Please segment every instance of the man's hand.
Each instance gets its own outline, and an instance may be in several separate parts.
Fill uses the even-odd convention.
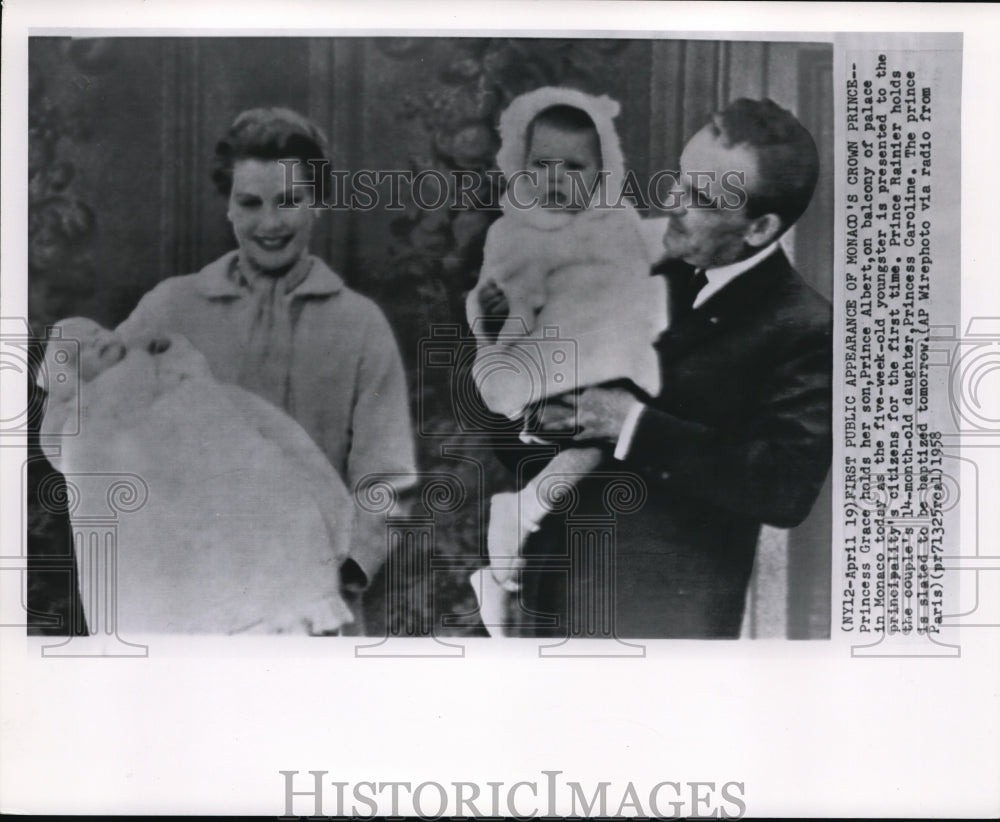
[[[510,311],[509,303],[505,294],[495,280],[491,279],[486,281],[478,293],[478,304],[483,317],[506,319]]]
[[[509,300],[494,279],[488,279],[479,290],[477,296],[479,309],[481,314],[480,328],[490,344],[495,343],[510,312]]]
[[[623,388],[613,387],[589,387],[578,396],[568,395],[560,397],[560,405],[548,403],[543,412],[541,422],[542,431],[554,433],[573,430],[575,424],[580,430],[573,436],[576,441],[602,441],[613,444],[617,442],[626,418],[631,408],[639,402],[633,394]]]

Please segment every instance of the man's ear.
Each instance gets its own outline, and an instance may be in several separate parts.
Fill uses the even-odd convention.
[[[768,213],[755,218],[748,227],[744,235],[745,242],[753,248],[760,249],[768,245],[780,236],[784,229],[783,221],[775,213]]]

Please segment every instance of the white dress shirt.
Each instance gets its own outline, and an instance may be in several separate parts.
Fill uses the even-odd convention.
[[[750,270],[772,254],[779,248],[779,242],[776,240],[752,256],[727,265],[704,270],[707,282],[698,293],[693,302],[693,308],[696,309],[705,303],[708,299],[742,274]],[[626,415],[618,439],[614,453],[615,459],[622,460],[628,455],[640,417],[646,405],[635,399]]]
[[[708,282],[698,293],[693,303],[693,308],[698,308],[710,298],[740,275],[752,269],[778,249],[780,243],[776,240],[751,257],[723,266],[706,269],[705,274]]]

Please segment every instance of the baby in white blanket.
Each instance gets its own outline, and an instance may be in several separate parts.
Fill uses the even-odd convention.
[[[285,413],[248,391],[215,381],[203,356],[183,336],[171,335],[128,347],[119,336],[89,320],[75,318],[60,322],[61,340],[79,342],[79,368],[65,362],[66,342],[47,346],[47,378],[48,399],[41,434],[47,457],[72,482],[90,482],[94,476],[136,474],[148,488],[148,500],[136,511],[120,515],[115,559],[117,624],[122,633],[331,633],[352,618],[340,595],[338,569],[348,552],[354,504],[339,476],[306,432]],[[74,539],[85,610],[92,631],[103,617],[104,602],[89,602],[88,593],[108,570],[106,558]],[[70,513],[75,531],[86,533],[95,500],[82,499]],[[76,396],[79,400],[79,434],[75,433]]]
[[[513,420],[529,415],[546,399],[591,385],[627,379],[651,396],[660,391],[660,372],[653,344],[667,324],[664,280],[649,273],[662,230],[652,240],[631,204],[620,202],[625,163],[612,121],[620,109],[615,101],[569,89],[545,87],[515,98],[500,120],[501,148],[496,159],[508,182],[503,216],[492,225],[487,236],[479,282],[467,299],[467,314],[478,342],[474,377],[485,402],[493,410]],[[521,546],[558,501],[555,489],[576,483],[599,465],[603,452],[597,447],[564,448],[519,494],[496,494],[491,501],[488,545],[494,577],[511,591]]]

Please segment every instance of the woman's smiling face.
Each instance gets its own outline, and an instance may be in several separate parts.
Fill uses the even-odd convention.
[[[228,214],[245,263],[255,271],[274,273],[289,269],[307,251],[315,218],[319,212],[308,208],[312,200],[301,184],[294,193],[290,180],[310,179],[310,169],[299,168],[297,163],[285,165],[275,160],[241,159],[234,164]],[[282,208],[283,203],[294,204]]]

